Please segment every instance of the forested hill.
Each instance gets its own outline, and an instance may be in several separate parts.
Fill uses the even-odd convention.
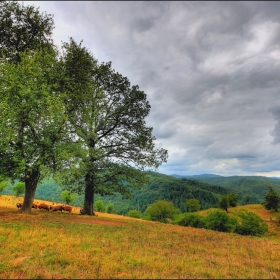
[[[119,214],[124,214],[132,209],[136,209],[142,212],[146,210],[147,206],[158,200],[165,200],[172,201],[176,207],[177,207],[183,212],[187,212],[186,201],[192,198],[195,198],[199,200],[203,209],[207,209],[213,207],[217,207],[219,198],[223,195],[234,191],[230,189],[190,179],[180,179],[158,173],[148,173],[149,181],[146,187],[133,192],[133,196],[131,200],[125,199],[121,199],[120,195],[114,196],[106,196],[101,198],[108,204],[112,203]]]
[[[203,209],[214,207],[217,207],[220,196],[234,191],[227,188],[206,183],[191,179],[180,179],[158,173],[150,172],[152,173],[148,173],[149,182],[146,187],[133,192],[132,199],[122,199],[118,193],[114,196],[106,196],[102,197],[99,195],[95,195],[95,200],[102,199],[106,205],[113,204],[115,212],[121,214],[126,214],[129,210],[136,209],[144,212],[148,205],[158,200],[165,200],[172,201],[176,207],[177,207],[183,212],[187,212],[186,203],[187,199],[195,198],[199,200]],[[39,185],[35,197],[36,198],[62,202],[60,195],[63,189],[52,180],[43,180]],[[83,206],[83,195],[78,195],[72,205],[79,206]],[[12,194],[11,187],[2,193],[5,194]]]
[[[205,177],[201,176],[196,178],[197,181],[221,186],[223,187],[232,189],[240,194],[242,198],[242,204],[250,204],[259,203],[263,202],[265,194],[268,192],[268,186],[272,186],[278,194],[280,191],[280,180],[276,178],[271,178],[260,176],[245,176],[215,177]]]
[[[100,197],[100,195],[95,195],[95,200],[102,199],[106,205],[113,204],[115,212],[121,214],[126,214],[129,210],[136,209],[144,212],[148,205],[158,200],[166,200],[171,201],[183,212],[187,211],[186,206],[187,199],[195,198],[199,200],[203,209],[217,207],[220,196],[232,192],[238,194],[240,198],[239,205],[262,203],[265,195],[268,191],[268,185],[273,186],[276,191],[280,193],[280,179],[254,176],[239,176],[223,177],[199,176],[194,178],[177,178],[158,173],[148,173],[149,182],[146,187],[133,192],[132,199],[122,199],[120,195]],[[61,195],[62,187],[57,185],[53,180],[43,180],[39,185],[35,197],[37,198],[55,201],[62,202]],[[77,195],[73,205],[78,206],[83,206],[83,195]],[[10,187],[2,193],[4,194],[13,194]]]

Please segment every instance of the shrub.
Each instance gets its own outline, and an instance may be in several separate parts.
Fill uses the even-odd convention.
[[[3,181],[1,181],[0,184],[0,194],[8,187],[10,182],[7,180]]]
[[[12,189],[15,193],[16,195],[17,196],[18,196],[25,193],[25,183],[23,182],[19,182],[13,186]]]
[[[130,217],[137,218],[141,218],[142,216],[141,212],[137,210],[130,210],[127,215]]]
[[[236,218],[231,217],[226,213],[220,210],[218,210],[211,212],[205,219],[206,223],[206,227],[207,229],[211,229],[217,231],[226,232],[230,232],[234,231],[236,227],[238,222]]]
[[[175,207],[173,203],[168,201],[162,200],[160,200],[156,202],[147,207],[146,214],[149,220],[158,221],[166,223],[169,220],[167,219],[172,219],[176,216],[175,215],[179,213],[179,210],[176,208]]]
[[[206,227],[205,218],[202,216],[198,214],[192,213],[184,213],[180,215],[179,215],[175,222],[176,224],[184,226],[189,226],[197,228],[204,228]]]
[[[262,219],[256,214],[252,212],[249,212],[245,210],[244,210],[237,212],[237,216],[240,217],[240,222],[237,226],[235,230],[236,233],[243,235],[262,236],[267,232],[268,232],[268,227],[265,221]]]
[[[97,200],[94,204],[96,211],[101,212],[105,212],[105,205],[103,201],[104,200]]]
[[[107,213],[113,213],[114,211],[114,206],[111,202],[107,207]]]
[[[66,204],[68,204],[72,203],[75,199],[74,195],[70,192],[72,191],[67,190],[63,190],[65,191],[62,191],[61,196],[62,200],[66,202]]]

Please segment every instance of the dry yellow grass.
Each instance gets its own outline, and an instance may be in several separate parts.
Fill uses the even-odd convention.
[[[271,234],[264,238],[246,237],[234,234],[223,233],[202,229],[197,229],[135,219],[121,216],[102,213],[98,213],[98,217],[78,216],[78,212],[70,213],[56,213],[39,210],[34,210],[32,215],[19,214],[15,204],[18,200],[13,197],[0,196],[0,278],[11,279],[66,278],[70,279],[87,278],[132,278],[136,279],[157,278],[180,279],[193,278],[264,279],[280,279],[279,259],[280,255],[280,244],[276,236]],[[251,206],[264,215],[270,215],[263,209]]]

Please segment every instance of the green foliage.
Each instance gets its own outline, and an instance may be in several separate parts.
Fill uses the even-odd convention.
[[[23,182],[19,182],[15,184],[12,188],[12,189],[17,197],[18,196],[19,196],[25,193],[25,183]]]
[[[133,209],[134,210],[130,210],[127,214],[127,216],[135,218],[141,218],[142,217],[142,213],[140,211]]]
[[[226,213],[220,210],[216,210],[211,212],[205,217],[202,216],[196,213],[185,213],[178,215],[174,222],[176,224],[183,226],[189,226],[197,228],[204,228],[224,232],[233,232],[237,233],[241,235],[262,236],[268,232],[268,227],[265,221],[260,218],[257,214],[243,210],[233,213],[239,218],[231,217]]]
[[[237,215],[240,219],[241,220],[236,227],[235,232],[242,235],[263,236],[264,234],[268,232],[268,227],[267,223],[256,214],[252,212],[249,212],[245,210],[236,213]]]
[[[208,214],[205,220],[206,222],[206,228],[209,229],[217,231],[226,232],[233,232],[235,229],[237,225],[237,219],[233,217],[231,217],[226,213],[220,210],[215,210]]]
[[[179,213],[179,210],[176,208],[175,207],[173,203],[168,201],[162,200],[160,200],[156,202],[147,207],[146,212],[147,217],[151,220],[156,221],[164,222],[164,223],[168,222],[168,219],[174,219],[175,215]]]
[[[274,210],[277,212],[279,207],[280,207],[280,197],[278,193],[274,190],[272,186],[269,186],[269,190],[267,194],[265,196],[265,200],[263,204],[266,209],[269,210],[273,209]]]
[[[200,210],[201,206],[199,200],[195,199],[191,199],[187,201],[186,204],[189,212],[196,212]]]
[[[9,180],[4,180],[0,182],[0,194],[9,186],[10,182]]]
[[[178,215],[178,216],[174,222],[176,224],[183,226],[188,226],[198,228],[206,228],[206,226],[205,217],[195,213],[185,213]]]
[[[66,204],[70,204],[71,203],[75,200],[75,196],[71,193],[72,192],[68,190],[64,190],[61,194],[61,196],[62,200],[66,202]]]
[[[97,200],[97,202],[96,200],[94,204],[96,211],[102,212],[105,212],[105,205],[103,200]]]
[[[114,204],[110,203],[107,207],[106,212],[109,213],[114,213]]]

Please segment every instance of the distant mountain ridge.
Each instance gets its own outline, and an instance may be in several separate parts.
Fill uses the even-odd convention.
[[[224,177],[216,174],[208,174],[192,175],[183,175],[171,174],[173,175],[169,175],[176,178],[211,178]]]

